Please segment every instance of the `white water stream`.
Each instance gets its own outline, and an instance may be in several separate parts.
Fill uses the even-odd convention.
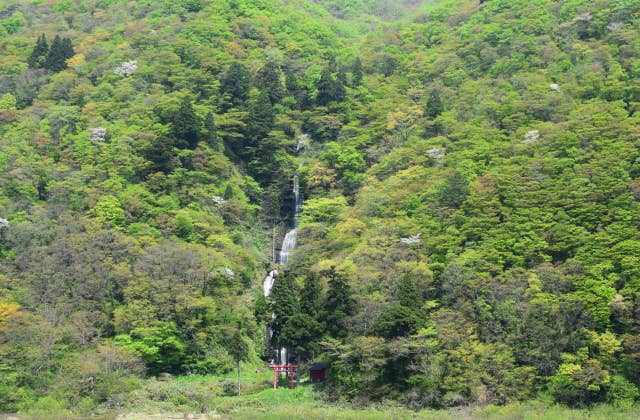
[[[295,248],[297,243],[297,231],[296,229],[298,224],[297,215],[301,212],[303,199],[300,193],[299,180],[297,174],[293,179],[294,213],[293,228],[288,230],[283,240],[279,254],[276,262],[280,265],[285,265],[289,262],[289,257]],[[263,283],[263,289],[265,298],[269,296],[277,278],[278,270],[274,269],[269,272]],[[287,349],[284,347],[279,350],[279,363],[283,364],[287,364]],[[269,332],[269,339],[271,336],[271,332]]]

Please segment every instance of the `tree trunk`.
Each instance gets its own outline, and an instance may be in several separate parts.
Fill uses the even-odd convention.
[[[240,361],[237,361],[237,395],[239,396],[241,395],[241,391],[240,372]]]

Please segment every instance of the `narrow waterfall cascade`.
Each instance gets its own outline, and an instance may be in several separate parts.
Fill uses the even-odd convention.
[[[293,228],[287,232],[284,238],[278,258],[278,263],[281,265],[286,265],[288,261],[291,252],[295,249],[297,241],[297,227],[298,223],[297,216],[300,212],[302,208],[302,198],[300,193],[299,180],[298,176],[296,175],[293,180],[294,210]]]
[[[278,257],[278,263],[285,266],[288,262],[289,256],[292,250],[295,248],[297,240],[297,232],[295,228],[288,231],[284,238],[281,250]]]
[[[310,140],[310,138],[309,134],[303,133],[297,137],[296,149],[296,153],[308,146],[308,144]]]
[[[289,257],[295,248],[297,243],[297,230],[298,222],[297,217],[302,209],[303,199],[300,192],[299,179],[297,175],[293,178],[293,194],[294,198],[293,217],[292,228],[287,231],[283,240],[276,262],[280,265],[285,265],[289,262]],[[263,283],[263,289],[265,298],[269,296],[277,278],[278,270],[273,269],[269,273]],[[279,363],[283,364],[287,362],[287,349],[283,346],[278,353]],[[269,341],[271,338],[272,332],[269,329],[268,334]]]
[[[275,282],[275,279],[277,275],[277,270],[271,270],[263,283],[264,296],[267,297],[271,294],[271,290]]]

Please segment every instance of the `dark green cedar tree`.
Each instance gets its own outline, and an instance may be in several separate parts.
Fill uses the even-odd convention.
[[[325,67],[322,71],[320,78],[317,83],[317,92],[316,101],[319,106],[326,106],[331,102],[337,100],[337,83],[330,70],[329,67]]]
[[[335,267],[333,267],[322,274],[328,278],[328,286],[322,319],[325,323],[328,331],[331,336],[337,338],[343,338],[347,336],[346,326],[346,322],[348,318],[356,313],[356,302],[353,297],[353,293],[347,279],[341,274],[336,272]]]
[[[220,94],[228,97],[228,102],[224,101],[224,110],[234,107],[238,108],[242,108],[249,96],[249,92],[251,88],[251,74],[248,69],[244,64],[237,62],[233,62],[229,67],[220,80]]]
[[[189,97],[185,97],[182,102],[178,110],[173,117],[171,123],[171,133],[175,140],[176,147],[184,149],[188,148],[193,149],[196,147],[198,141],[200,129],[200,121],[193,108],[191,101]]]
[[[66,38],[62,38],[58,35],[56,35],[47,54],[44,64],[45,68],[52,71],[57,72],[61,71],[67,68],[66,60],[74,56],[74,51],[70,39]]]
[[[262,91],[266,91],[272,104],[280,102],[284,95],[284,91],[281,78],[282,72],[279,65],[274,60],[269,60],[258,73],[256,82],[256,86]]]
[[[360,57],[357,57],[354,62],[352,68],[351,87],[355,88],[361,85],[363,79],[364,73]]]
[[[292,317],[300,312],[297,289],[294,279],[290,276],[285,274],[279,275],[275,282],[269,297],[271,313],[274,315],[269,324],[272,331],[272,345],[278,347],[288,345],[282,338],[282,332],[288,320]]]
[[[30,68],[43,68],[45,64],[46,58],[48,54],[49,48],[46,38],[45,34],[41,34],[37,39],[36,44],[29,57],[27,61]]]

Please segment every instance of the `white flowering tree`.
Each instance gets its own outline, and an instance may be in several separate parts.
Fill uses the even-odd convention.
[[[128,77],[134,74],[138,67],[136,59],[131,61],[123,62],[120,66],[116,67],[113,72],[114,74],[126,77]]]

